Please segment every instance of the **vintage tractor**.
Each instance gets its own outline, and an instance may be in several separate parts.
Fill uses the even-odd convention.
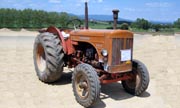
[[[96,30],[88,28],[88,16],[87,3],[85,3],[85,19],[85,29],[79,28],[75,25],[76,30],[68,29],[59,29],[55,27],[50,27],[45,30],[41,30],[41,32],[35,39],[33,55],[35,68],[38,78],[43,82],[48,83],[56,81],[61,77],[64,67],[75,68],[72,77],[72,84],[74,95],[78,103],[85,107],[89,107],[95,103],[99,97],[100,94],[101,84],[105,84],[115,82],[122,81],[122,85],[127,92],[134,95],[140,95],[147,89],[149,82],[149,74],[147,69],[145,65],[141,62],[137,60],[133,60],[133,35],[130,31],[124,30],[116,30],[118,29],[110,30]],[[114,10],[114,17],[115,21],[114,28],[116,27],[116,22],[118,14],[118,10]]]

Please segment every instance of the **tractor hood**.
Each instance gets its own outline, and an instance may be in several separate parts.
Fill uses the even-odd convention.
[[[118,38],[124,37],[125,38],[133,38],[133,33],[129,31],[125,30],[101,30],[97,29],[99,30],[95,29],[90,29],[86,30],[75,30],[70,32],[70,36],[101,36],[99,37],[104,36],[106,36],[110,38],[116,38],[118,35]]]

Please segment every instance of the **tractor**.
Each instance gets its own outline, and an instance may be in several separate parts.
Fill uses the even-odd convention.
[[[72,75],[72,85],[75,98],[77,102],[81,105],[85,107],[89,107],[96,103],[100,96],[101,89],[101,85],[121,81],[123,88],[129,93],[133,95],[139,96],[148,88],[149,82],[149,74],[147,69],[145,65],[141,62],[133,59],[133,33],[127,30],[115,29],[116,27],[118,16],[118,10],[113,10],[114,16],[114,29],[110,30],[104,30],[92,29],[88,28],[88,9],[87,2],[85,2],[85,27],[82,28],[81,23],[76,25],[71,20],[70,23],[73,23],[75,29],[63,28],[58,29],[58,28],[52,26],[46,29],[40,31],[40,33],[35,39],[33,53],[34,64],[36,73],[40,81],[47,83],[54,82],[61,78],[63,71],[64,67],[66,67],[74,69]]]

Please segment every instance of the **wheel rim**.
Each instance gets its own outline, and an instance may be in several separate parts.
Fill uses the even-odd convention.
[[[136,75],[136,79],[135,83],[136,81],[136,85],[135,89],[138,89],[140,85],[141,81],[141,76],[140,78],[139,72],[138,71]]]
[[[76,76],[75,81],[75,85],[76,91],[79,97],[83,99],[86,99],[89,95],[89,90],[90,86],[89,88],[89,82],[87,76],[81,72],[79,72]]]
[[[141,78],[139,72],[137,71],[136,70],[133,74],[132,79],[126,81],[126,86],[127,84],[128,88],[133,89],[137,89],[139,86],[141,82]]]
[[[46,68],[46,61],[45,52],[43,46],[40,44],[38,44],[37,48],[36,57],[36,61],[38,68],[40,71],[40,72],[44,72],[44,71]]]

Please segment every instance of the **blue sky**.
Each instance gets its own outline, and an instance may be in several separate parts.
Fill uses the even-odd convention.
[[[100,14],[105,15],[112,15],[112,10],[115,9],[119,9],[120,11],[119,17],[127,19],[134,20],[137,18],[144,18],[149,20],[158,21],[168,21],[172,22],[180,18],[180,0],[87,0],[89,3],[89,14],[93,14],[98,15]],[[10,8],[23,9],[27,8],[44,10],[47,11],[66,12],[75,14],[80,15],[84,14],[84,1],[86,0],[0,0],[0,8]]]

